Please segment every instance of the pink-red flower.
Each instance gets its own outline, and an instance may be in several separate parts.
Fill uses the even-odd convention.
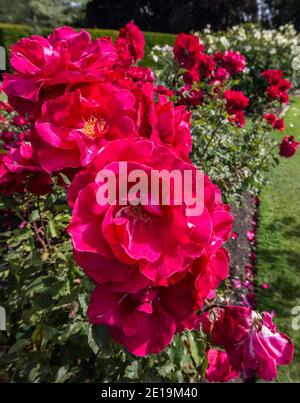
[[[175,333],[181,331],[186,328],[193,328],[195,324],[196,316],[193,310],[192,287],[192,277],[189,275],[171,287],[157,287],[149,286],[133,293],[116,291],[111,287],[101,285],[97,285],[92,295],[87,314],[91,323],[108,325],[110,330],[111,335],[115,341],[123,345],[132,353],[139,356],[144,356],[150,354],[156,354],[162,351],[172,340]]]
[[[222,308],[212,308],[209,313],[204,315],[201,320],[205,331],[210,335],[213,344],[224,347],[231,361],[235,368],[240,370],[246,376],[250,373],[255,373],[264,380],[269,381],[273,380],[277,375],[277,365],[287,365],[292,361],[294,350],[291,340],[284,334],[277,331],[276,327],[272,321],[272,316],[265,311],[261,316],[249,308],[234,306],[227,306]]]
[[[46,39],[40,36],[32,36],[21,40],[11,47],[11,64],[16,73],[4,75],[3,89],[8,96],[9,103],[22,115],[28,113],[33,116],[37,114],[45,100],[65,93],[66,89],[76,85],[98,80],[103,76],[105,68],[111,68],[117,59],[117,53],[110,38],[102,38],[92,41],[89,33],[82,29],[79,33],[69,26],[55,29]]]
[[[175,58],[179,64],[187,69],[191,69],[196,66],[200,54],[204,51],[204,47],[197,36],[190,34],[181,33],[177,37],[174,46],[173,50]]]
[[[131,21],[125,25],[125,27],[121,28],[119,35],[116,42],[116,47],[118,54],[119,59],[118,62],[122,65],[130,65],[137,62],[143,58],[144,54],[144,50],[145,42],[143,34],[137,26]]]
[[[173,91],[162,85],[158,85],[154,90],[156,94],[160,95],[164,95],[170,97],[174,96],[174,91]]]
[[[213,79],[212,84],[214,84],[220,82],[222,83],[223,82],[227,80],[230,76],[227,70],[221,67],[219,67],[215,72],[213,76]]]
[[[0,192],[5,195],[10,195],[16,192],[20,192],[23,193],[26,189],[30,192],[39,195],[45,194],[51,192],[52,188],[52,180],[48,173],[42,170],[35,159],[33,154],[33,150],[31,144],[27,142],[21,142],[20,144],[9,148],[7,154],[1,155],[0,162]]]
[[[215,349],[211,349],[207,351],[207,356],[208,366],[206,372],[206,377],[209,382],[227,382],[238,377],[239,373],[234,368],[227,353],[220,350]]]
[[[196,106],[202,104],[204,98],[204,94],[203,90],[199,89],[193,88],[189,85],[187,85],[183,87],[179,90],[180,98],[178,103],[179,105]]]
[[[276,122],[277,118],[275,114],[271,113],[266,113],[268,114],[264,114],[264,116],[263,116],[266,121],[272,126],[274,126]]]
[[[245,57],[238,52],[230,51],[226,51],[223,56],[222,58],[221,65],[224,69],[228,71],[228,73],[232,76],[243,71],[245,71],[244,70],[246,66],[246,61]]]
[[[199,54],[198,58],[197,67],[200,73],[200,76],[204,78],[211,78],[216,68],[216,64],[214,60],[213,56],[202,53],[203,54]]]
[[[243,111],[248,106],[250,101],[248,97],[245,96],[243,92],[239,91],[231,90],[226,90],[225,92],[226,106],[228,114],[232,115],[236,113],[236,112]]]
[[[287,158],[292,157],[294,156],[297,150],[300,143],[295,140],[294,136],[288,136],[288,135],[283,138],[281,143],[280,146],[280,156]]]
[[[74,206],[72,218],[68,229],[73,241],[75,260],[97,285],[89,309],[89,317],[92,323],[106,324],[110,327],[113,338],[135,354],[140,355],[159,352],[169,343],[175,333],[195,325],[195,310],[202,306],[206,297],[218,287],[221,281],[227,277],[229,264],[228,253],[221,246],[230,237],[232,219],[227,206],[222,204],[220,192],[216,186],[212,185],[208,178],[204,177],[204,211],[197,216],[188,215],[185,205],[174,205],[172,197],[169,205],[153,204],[150,197],[148,204],[134,206],[125,201],[121,206],[118,200],[99,206],[97,195],[103,183],[97,176],[103,169],[111,170],[116,174],[117,182],[124,180],[124,162],[128,162],[126,175],[130,174],[131,170],[141,169],[149,176],[156,170],[179,171],[196,169],[188,162],[184,162],[169,146],[157,145],[149,140],[138,138],[109,142],[99,153],[88,167],[77,174],[70,187],[68,193],[70,204]],[[129,192],[134,184],[127,183]],[[177,303],[180,294],[182,303]]]
[[[97,204],[96,195],[101,184],[96,182],[97,173],[104,168],[112,168],[120,181],[119,167],[121,161],[128,161],[130,169],[142,169],[150,174],[153,169],[172,171],[176,169],[194,169],[190,163],[183,162],[171,149],[163,146],[157,146],[151,141],[140,139],[129,139],[109,143],[85,170],[77,174],[69,190],[69,200],[73,204],[77,197],[69,230],[73,240],[76,258],[90,276],[100,282],[119,282],[121,288],[130,281],[130,288],[140,287],[138,281],[167,285],[173,282],[173,275],[183,274],[188,270],[193,261],[207,251],[211,242],[220,246],[230,235],[232,217],[220,200],[218,191],[205,176],[205,189],[206,207],[200,217],[188,217],[184,206],[165,205],[134,206],[121,206],[115,203],[101,207]],[[159,234],[156,228],[160,228]]]
[[[79,90],[48,101],[43,105],[41,117],[35,122],[34,144],[41,166],[49,172],[57,171],[66,168],[77,168],[87,165],[97,153],[101,147],[111,140],[124,138],[137,135],[137,130],[134,107],[136,100],[130,91],[118,88],[109,84],[100,84],[86,88],[83,95]]]
[[[190,121],[191,117],[191,113],[186,110],[185,106],[174,106],[173,102],[168,101],[166,97],[159,95],[156,107],[157,125],[157,130],[154,131],[151,137],[152,140],[159,144],[160,143],[172,146],[182,158],[187,159],[191,151],[192,145],[192,140],[190,131],[191,123]]]
[[[245,123],[244,111],[249,104],[250,101],[248,97],[245,96],[243,92],[228,89],[225,92],[226,106],[227,112],[229,116],[229,120],[231,121],[233,120],[239,127],[243,127]]]
[[[267,97],[274,100],[278,100],[280,103],[287,104],[289,101],[289,97],[288,92],[292,87],[292,83],[288,80],[283,78],[283,72],[280,70],[268,70],[261,73],[261,76],[267,80],[269,84],[268,88],[266,89],[266,93]]]
[[[281,81],[283,76],[283,71],[281,70],[273,70],[269,69],[271,70],[267,70],[261,73],[261,76],[266,79],[269,83],[271,85],[276,85],[280,84]]]

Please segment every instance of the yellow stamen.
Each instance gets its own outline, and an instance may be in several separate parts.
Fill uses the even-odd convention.
[[[99,137],[100,137],[105,133],[106,127],[106,122],[103,118],[97,119],[95,116],[91,116],[88,121],[86,121],[83,128],[82,129],[83,134],[88,137],[93,139]]]

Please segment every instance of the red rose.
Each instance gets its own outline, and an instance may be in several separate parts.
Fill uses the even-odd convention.
[[[9,103],[22,115],[28,113],[33,117],[39,112],[43,102],[47,99],[56,97],[65,93],[66,89],[76,85],[98,80],[103,76],[105,68],[112,67],[118,56],[110,38],[101,38],[92,42],[90,34],[84,30],[78,32],[69,26],[55,29],[46,39],[40,36],[33,36],[21,40],[11,47],[11,64],[16,73],[12,74],[4,74],[3,89],[8,96]]]
[[[216,68],[216,64],[214,60],[213,56],[208,55],[204,54],[200,54],[198,58],[198,67],[201,77],[208,78],[212,77],[213,74]]]
[[[283,131],[285,127],[284,119],[280,118],[281,119],[277,119],[276,115],[275,115],[271,113],[267,114],[264,114],[264,119],[275,129],[281,131]]]
[[[284,119],[282,118],[278,119],[277,118],[276,122],[275,122],[273,127],[275,128],[273,129],[276,129],[280,131],[282,131],[286,128],[285,127]]]
[[[232,76],[243,71],[245,69],[246,65],[246,61],[245,57],[238,52],[228,51],[226,51],[223,56],[222,59],[221,66],[228,71],[228,73]]]
[[[282,139],[282,143],[280,145],[280,156],[287,158],[294,156],[297,150],[300,143],[296,141],[295,140],[294,136],[286,136]]]
[[[267,113],[269,114],[264,114],[264,116],[263,116],[266,121],[272,126],[274,126],[274,123],[275,125],[277,119],[276,115],[272,113]]]
[[[207,352],[207,356],[208,366],[206,372],[206,377],[209,382],[227,382],[232,379],[239,377],[239,373],[234,368],[227,353],[219,350],[211,349]]]
[[[192,148],[192,139],[190,131],[191,123],[190,121],[192,113],[187,111],[185,106],[174,106],[173,102],[168,101],[166,97],[160,95],[156,106],[157,126],[157,130],[154,131],[151,138],[154,142],[172,146],[183,159],[188,159]]]
[[[190,86],[191,85],[187,85],[182,88],[181,88],[179,92],[180,94],[180,99],[178,103],[180,105],[196,106],[200,105],[203,101],[204,97],[204,93],[203,90],[199,89],[195,89]]]
[[[10,147],[8,153],[4,155],[1,155],[0,164],[0,192],[6,195],[10,195],[16,192],[24,193],[26,186],[29,192],[39,195],[42,195],[51,192],[52,188],[52,180],[49,174],[42,170],[35,159],[33,154],[33,150],[31,144],[27,142],[21,142],[20,144]]]
[[[125,27],[121,28],[119,35],[116,42],[116,47],[121,65],[130,65],[137,62],[143,58],[144,54],[144,50],[145,42],[143,33],[140,30],[134,23],[132,20],[131,22],[126,24]]]
[[[250,100],[245,96],[243,92],[231,90],[225,90],[225,95],[227,111],[230,114],[234,114],[238,111],[244,110],[249,104]]]
[[[174,45],[173,50],[175,58],[179,64],[187,69],[192,69],[197,63],[199,55],[204,51],[204,47],[197,36],[189,34],[182,33],[177,36],[176,41]]]
[[[290,339],[284,334],[277,332],[276,326],[273,324],[271,315],[265,312],[261,315],[249,308],[234,306],[224,306],[226,307],[213,308],[207,313],[201,317],[200,321],[205,332],[210,335],[213,344],[224,347],[234,368],[244,373],[245,376],[254,372],[263,379],[269,381],[274,379],[277,375],[277,365],[288,365],[293,357],[294,348]]]
[[[278,85],[280,82],[283,76],[283,71],[281,70],[273,70],[269,69],[271,70],[267,70],[261,73],[261,76],[266,79],[269,83],[271,85]]]
[[[174,95],[174,91],[173,91],[162,85],[158,85],[154,90],[156,94],[162,95],[166,95],[168,97],[173,97]]]

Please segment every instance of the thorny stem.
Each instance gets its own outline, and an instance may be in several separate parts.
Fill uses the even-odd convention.
[[[35,222],[30,222],[30,210],[29,197],[29,193],[25,187],[25,189],[24,198],[23,198],[25,209],[25,216],[27,220],[27,221],[30,225],[30,227],[33,233],[41,245],[45,252],[46,252],[47,248],[45,241],[39,234],[40,233],[40,229],[37,226]]]
[[[200,158],[204,158],[206,154],[207,151],[216,135],[221,124],[223,119],[222,120],[222,116],[220,116],[218,120],[218,121],[215,126],[214,131],[211,136],[203,152],[200,156]]]
[[[47,230],[45,224],[43,215],[41,210],[40,201],[40,197],[38,194],[37,199],[37,205],[40,221],[43,231],[44,237],[46,241],[50,255],[52,254],[52,246],[49,239]]]

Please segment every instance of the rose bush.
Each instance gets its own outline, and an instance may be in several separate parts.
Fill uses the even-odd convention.
[[[179,105],[186,105],[192,113],[192,124],[193,146],[191,157],[193,162],[204,170],[221,189],[225,200],[231,202],[239,202],[243,193],[247,191],[253,194],[257,194],[265,182],[266,173],[271,165],[279,162],[276,150],[277,145],[270,134],[272,129],[282,131],[285,126],[283,117],[273,114],[274,110],[284,107],[289,101],[289,92],[293,85],[285,76],[284,71],[277,69],[268,69],[264,71],[257,72],[259,79],[259,89],[240,91],[245,88],[243,83],[248,73],[248,62],[246,57],[238,51],[227,49],[222,53],[216,46],[213,51],[204,47],[205,35],[199,39],[197,35],[185,34],[180,34],[173,47],[154,47],[152,51],[152,58],[156,65],[156,84],[161,93],[163,84],[169,92],[170,99]],[[183,53],[184,43],[187,47]],[[181,59],[184,54],[184,63]]]
[[[206,151],[226,145],[221,154],[235,166],[248,167],[234,141],[228,153],[229,136],[220,144],[218,136],[212,135],[203,147],[192,141],[191,129],[195,138],[201,124],[212,125],[217,133],[222,124],[238,137],[245,123],[245,110],[251,100],[236,88],[232,76],[244,72],[246,59],[237,52],[207,54],[197,36],[180,33],[174,47],[174,75],[171,88],[155,84],[152,70],[135,65],[144,55],[144,39],[140,30],[131,22],[121,29],[115,43],[105,37],[93,41],[85,30],[78,32],[69,27],[58,28],[46,38],[35,36],[22,40],[12,47],[11,62],[15,72],[4,75],[3,89],[9,100],[1,103],[1,135],[3,152],[0,168],[0,186],[4,215],[11,218],[1,239],[3,267],[1,296],[9,307],[8,335],[4,337],[3,362],[0,366],[0,377],[29,381],[118,380],[139,379],[139,370],[143,370],[144,379],[169,380],[193,380],[228,381],[241,373],[246,379],[250,370],[267,381],[275,378],[277,365],[286,365],[292,360],[293,346],[287,336],[278,333],[267,313],[255,320],[251,310],[236,314],[228,305],[228,297],[222,283],[229,275],[229,255],[223,244],[230,238],[233,220],[228,205],[223,203],[221,189],[210,180],[211,155]],[[162,185],[158,178],[158,204],[153,199],[155,195],[148,192],[149,185],[137,192],[135,182],[127,181],[127,175],[141,169],[148,180],[161,172],[192,172],[188,195],[191,200],[199,183],[198,168],[189,160],[192,145],[201,151],[203,207],[194,215],[185,198],[178,205],[171,190],[169,203],[164,203]],[[290,85],[280,72],[264,72],[266,101],[269,108],[276,102],[286,102]],[[245,182],[230,190],[236,180],[223,174],[229,166],[216,159],[212,162],[220,172],[214,178],[230,200]],[[118,186],[126,182],[129,193],[119,198],[119,190],[103,203],[103,171],[112,172]],[[217,312],[236,325],[227,330],[227,323],[211,320],[212,304],[221,302]],[[263,116],[259,110],[261,125],[281,127],[280,119]],[[287,139],[284,154],[290,157],[296,147],[294,139]],[[210,349],[210,339],[226,351]],[[119,346],[109,341],[107,329],[113,339]],[[255,342],[255,355],[250,349]],[[268,154],[258,155],[264,160]]]

